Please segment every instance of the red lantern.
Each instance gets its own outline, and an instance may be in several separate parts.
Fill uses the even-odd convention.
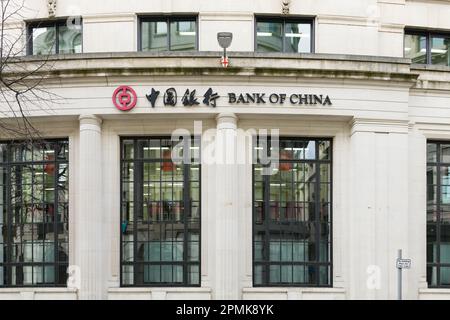
[[[280,162],[279,167],[280,171],[288,171],[292,170],[292,163],[281,162],[284,160],[292,160],[293,156],[292,155],[292,151],[291,151],[284,150],[280,152]]]
[[[170,160],[168,161],[164,161],[162,164],[161,169],[163,172],[167,172],[174,171],[176,167],[174,163],[171,160],[171,152],[170,150],[166,150],[164,151],[163,152],[163,159],[166,160]]]
[[[55,169],[55,164],[52,162],[53,163],[48,163],[44,165],[44,172],[48,174],[49,175],[54,175]],[[46,155],[45,158],[46,161],[50,161],[54,161],[54,155]]]

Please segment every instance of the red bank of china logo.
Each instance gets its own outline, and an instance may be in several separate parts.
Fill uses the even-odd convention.
[[[135,107],[137,102],[137,96],[135,90],[128,86],[119,86],[114,92],[112,98],[113,102],[117,109],[121,110],[122,111],[128,111]]]

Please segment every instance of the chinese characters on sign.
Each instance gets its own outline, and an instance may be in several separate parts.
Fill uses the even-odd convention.
[[[323,106],[332,105],[331,100],[328,95],[304,94],[290,94],[292,95],[272,93],[270,94],[264,93],[227,93],[227,101],[228,105],[269,104],[283,105],[287,103],[294,105],[314,106],[319,105]],[[203,105],[215,108],[217,105],[217,100],[222,97],[210,87],[202,96],[197,95],[197,90],[187,88],[182,96],[180,100],[183,106],[188,107]],[[124,111],[129,111],[137,104],[137,96],[135,91],[129,86],[120,86],[114,91],[113,98],[113,102],[117,109]],[[162,97],[162,102],[164,106],[176,107],[178,103],[178,94],[176,88],[172,87],[165,90],[164,93],[153,88],[145,96],[152,108],[156,107],[159,98]]]

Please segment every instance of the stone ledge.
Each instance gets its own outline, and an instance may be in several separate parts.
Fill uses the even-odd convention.
[[[423,289],[419,289],[419,300],[450,300],[450,288],[441,288],[443,289],[435,288],[427,288]]]
[[[212,298],[211,293],[212,292],[211,288],[187,287],[178,287],[156,288],[150,287],[146,288],[142,287],[122,287],[118,288],[108,288],[108,299],[111,300],[209,300]]]
[[[262,288],[257,288],[244,288],[242,292],[244,300],[257,300],[261,299],[280,300],[340,300],[346,298],[346,290],[343,288],[318,288],[314,287],[294,288],[275,287],[271,288],[266,287]]]
[[[25,287],[21,288],[0,288],[0,300],[78,300],[78,289],[60,288],[56,288],[44,287],[42,288]]]
[[[35,72],[36,77],[45,77],[47,81],[63,81],[67,79],[78,79],[119,77],[180,76],[201,77],[222,76],[233,77],[289,78],[344,79],[402,83],[409,87],[413,86],[417,81],[419,75],[410,71],[410,59],[392,58],[360,56],[312,54],[289,55],[279,54],[242,53],[230,53],[231,64],[229,68],[222,68],[219,63],[219,53],[203,52],[187,53],[153,54],[134,52],[135,53],[86,54],[49,57],[49,62],[39,72]],[[8,64],[4,71],[4,75],[13,77],[22,74],[24,70],[35,71],[36,67],[44,62],[40,57],[24,57]]]
[[[45,56],[25,56],[16,58],[18,62],[41,61],[48,58],[48,61],[73,60],[99,59],[122,58],[153,58],[162,57],[167,58],[171,57],[184,58],[194,57],[199,58],[205,58],[212,57],[216,58],[221,56],[222,51],[187,51],[181,52],[173,51],[151,52],[134,51],[132,52],[121,52],[91,53],[67,54]],[[405,58],[362,55],[340,54],[310,53],[267,53],[253,52],[229,51],[227,55],[231,58],[266,58],[289,59],[331,60],[342,61],[377,62],[403,64],[410,64],[412,60]]]

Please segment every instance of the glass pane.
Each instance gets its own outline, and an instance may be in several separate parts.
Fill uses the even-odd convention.
[[[431,42],[431,56],[432,64],[439,65],[450,66],[450,61],[449,48],[450,38],[440,37],[432,37]]]
[[[307,53],[311,52],[311,24],[299,23],[286,23],[285,38],[285,52],[303,53]]]
[[[441,149],[440,151],[441,161],[446,163],[450,163],[450,144],[441,144]]]
[[[74,24],[69,26],[59,26],[59,32],[58,37],[59,41],[58,45],[60,54],[65,54],[82,53],[82,32],[81,25],[76,25]]]
[[[170,41],[170,50],[176,51],[195,50],[196,48],[196,21],[175,21],[170,23],[170,29],[171,34]]]
[[[446,204],[446,205],[450,204],[450,167],[441,167],[441,204]]]
[[[281,270],[280,265],[270,265],[269,270],[270,282],[273,283],[279,283],[281,279],[280,280]]]
[[[441,267],[440,270],[440,279],[441,285],[450,285],[450,267]]]
[[[436,185],[437,183],[437,174],[436,167],[434,166],[428,166],[427,169],[427,185]]]
[[[427,225],[427,262],[432,263],[436,263],[437,261],[437,228],[435,224],[431,223],[430,223],[428,224]]]
[[[189,283],[193,285],[197,285],[201,282],[199,280],[200,276],[199,267],[198,265],[190,265],[188,271],[189,275]]]
[[[32,55],[41,55],[56,54],[56,27],[38,27],[32,29],[33,46]]]
[[[257,22],[257,36],[256,34],[257,42],[257,50],[255,51],[262,52],[283,52],[283,46],[282,42],[283,36],[283,24],[280,22]]]
[[[161,51],[168,50],[167,45],[168,34],[167,33],[167,22],[163,21],[142,22],[141,27],[141,37],[142,51]]]
[[[429,266],[428,268],[427,266],[427,280],[428,284],[432,286],[436,286],[437,284],[437,267],[433,267]]]
[[[261,285],[263,282],[263,266],[259,265],[256,265],[254,268],[254,283],[257,285]]]
[[[325,266],[321,266],[319,270],[319,275],[320,285],[328,285],[330,281],[329,268]]]
[[[134,141],[132,140],[124,140],[123,143],[123,158],[126,159],[133,159],[134,157]]]
[[[318,143],[319,149],[319,160],[328,160],[332,159],[330,158],[331,148],[330,150],[331,145],[330,141],[321,141]]]
[[[425,36],[415,35],[411,35],[405,34],[404,53],[404,57],[412,59],[412,63],[421,64],[427,64],[426,51],[426,45],[427,39]]]
[[[436,162],[437,160],[437,144],[435,143],[428,143],[427,146],[427,161],[430,162]]]

